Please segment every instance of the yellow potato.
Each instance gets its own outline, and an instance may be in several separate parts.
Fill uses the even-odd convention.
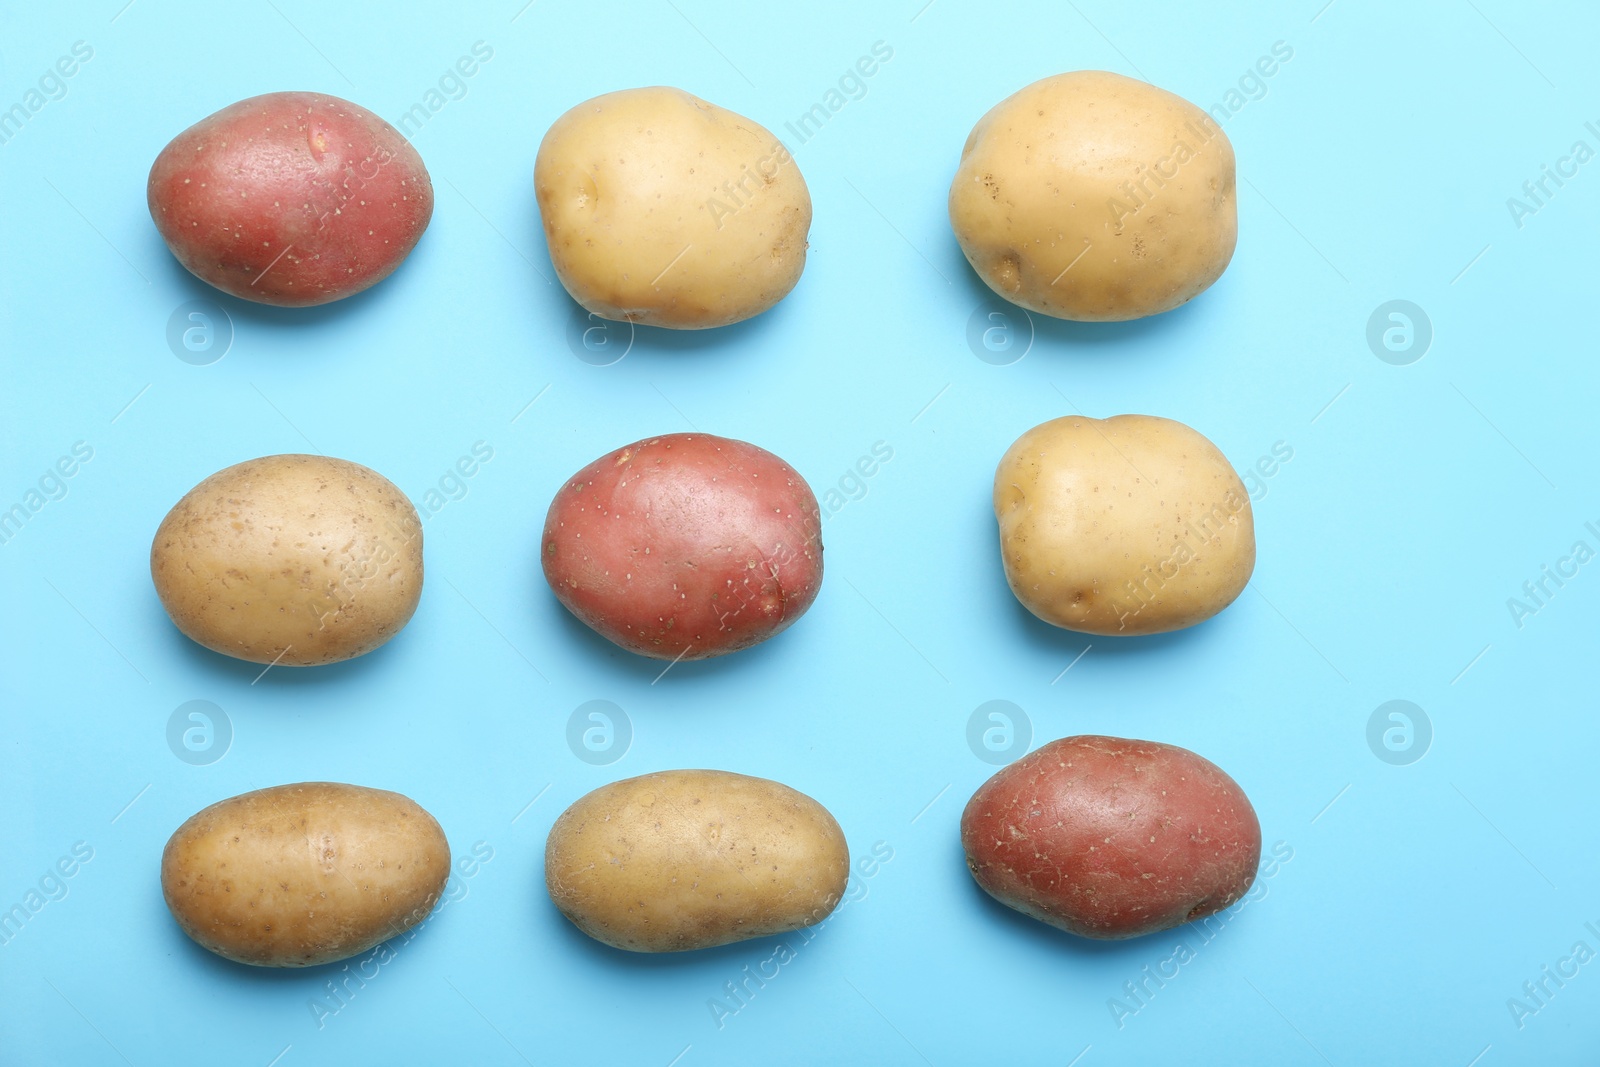
[[[548,838],[545,861],[548,893],[562,913],[586,934],[616,948],[642,952],[662,952],[705,948],[807,927],[825,919],[842,899],[849,873],[849,856],[843,832],[830,813],[812,798],[774,781],[716,770],[678,770],[650,774],[605,785],[579,799],[556,820]]]
[[[398,793],[349,785],[317,782],[280,786],[242,794],[209,806],[186,821],[170,838],[161,857],[161,886],[168,907],[184,933],[210,951],[236,962],[269,967],[313,966],[354,956],[414,926],[429,914],[445,886],[450,867],[449,845],[437,822],[422,807]]]
[[[349,659],[373,650],[397,634],[414,613],[421,593],[423,572],[421,519],[398,487],[370,469],[345,460],[310,455],[276,455],[240,463],[206,478],[178,502],[159,526],[150,551],[152,577],[161,602],[181,632],[209,649],[248,661],[289,666],[319,665]]]
[[[1020,602],[1045,622],[1088,634],[1127,635],[1158,633],[1195,625],[1221,611],[1243,591],[1256,562],[1253,517],[1247,491],[1226,458],[1208,439],[1182,423],[1152,416],[1120,415],[1103,421],[1077,416],[1054,419],[1023,434],[1004,455],[995,474],[994,498],[1005,576]]]
[[[977,274],[999,295],[1030,310],[1060,318],[1083,321],[1127,320],[1175,309],[1209,287],[1226,269],[1236,244],[1235,157],[1228,138],[1208,113],[1179,97],[1141,81],[1106,72],[1078,70],[1037,81],[996,105],[977,123],[967,141],[949,195],[949,215],[958,242]]]
[[[535,188],[552,262],[563,285],[580,306],[601,317],[680,329],[712,328],[750,318],[770,308],[795,286],[803,270],[812,210],[808,189],[795,162],[779,140],[761,125],[675,88],[655,87],[611,92],[573,107],[551,126],[540,147],[535,164]]]

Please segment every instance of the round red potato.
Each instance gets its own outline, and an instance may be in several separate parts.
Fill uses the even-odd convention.
[[[774,636],[797,620],[815,600],[823,576],[819,504],[804,479],[775,455],[745,442],[704,434],[672,434],[637,442],[600,458],[567,480],[551,505],[544,528],[542,558],[546,579],[562,604],[589,627],[629,651],[661,660],[701,659],[741,650]]]
[[[162,150],[151,169],[147,191],[150,213],[161,235],[182,266],[209,284],[240,298],[279,306],[308,306],[331,302],[367,289],[392,273],[412,250],[431,219],[434,192],[426,168],[412,145],[388,122],[341,98],[309,92],[280,92],[253,97],[225,107],[180,133]]]
[[[962,814],[961,834],[969,868],[978,884],[999,902],[1038,920],[1080,936],[1110,941],[1163,931],[1213,914],[1237,902],[1253,884],[1260,858],[1261,834],[1257,816],[1240,787],[1221,769],[1188,749],[1154,742],[1085,734],[1056,740],[1002,769],[975,792]]]

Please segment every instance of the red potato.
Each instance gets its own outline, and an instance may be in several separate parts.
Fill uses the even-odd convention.
[[[431,182],[422,160],[410,143],[386,121],[341,98],[309,92],[280,92],[253,97],[225,107],[180,133],[161,151],[151,169],[147,191],[150,213],[164,241],[186,269],[210,284],[239,298],[280,306],[309,306],[331,302],[367,289],[392,273],[411,251],[430,221],[434,202]]]
[[[628,651],[663,660],[701,659],[737,651],[770,638],[796,621],[815,600],[823,576],[819,504],[805,480],[775,455],[745,442],[703,434],[675,434],[643,440],[601,457],[568,480],[551,504],[542,538],[544,574],[560,602],[584,623]]]
[[[1240,787],[1218,767],[1189,750],[1161,743],[1085,734],[1054,741],[1002,769],[975,792],[962,814],[961,834],[969,868],[978,884],[999,902],[1041,921],[1080,936],[1107,940],[1131,938],[1168,929],[1214,914],[1238,901],[1253,883],[1261,856],[1259,819]]]

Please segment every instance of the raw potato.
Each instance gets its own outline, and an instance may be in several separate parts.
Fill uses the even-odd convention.
[[[247,661],[285,666],[314,666],[350,659],[377,648],[398,633],[414,613],[421,593],[423,573],[421,521],[407,497],[387,479],[360,464],[328,457],[290,454],[255,459],[224,469],[201,482],[174,506],[157,530],[151,549],[151,572],[160,601],[182,633],[211,650]]]
[[[812,210],[808,189],[796,163],[779,140],[759,124],[675,88],[651,87],[608,93],[571,108],[551,126],[540,147],[535,164],[535,188],[552,262],[564,287],[581,306],[599,317],[678,329],[705,329],[748,319],[772,307],[796,285],[803,269]]]
[[[803,478],[775,455],[745,442],[703,434],[674,434],[640,441],[600,458],[569,479],[551,504],[544,529],[542,558],[546,578],[561,604],[601,635],[636,654],[668,660],[701,659],[740,650],[770,638],[790,626],[814,602],[822,580],[821,518],[816,498]]]
[[[844,834],[830,813],[813,799],[780,783],[721,770],[679,770],[654,773],[605,785],[578,800],[557,818],[547,841],[545,869],[548,894],[562,913],[586,934],[616,948],[640,952],[664,952],[706,948],[807,927],[825,919],[842,899],[849,874],[849,856]]]
[[[245,99],[216,112],[178,135],[158,156],[150,172],[147,191],[150,212],[163,239],[184,267],[209,284],[240,298],[280,306],[318,305],[353,295],[386,278],[406,258],[429,223],[433,207],[432,182],[418,153],[392,125],[346,100],[317,93],[279,92]]]
[[[451,870],[447,838],[433,817],[409,798],[393,792],[336,783],[314,782],[256,790],[213,804],[188,819],[170,838],[161,857],[161,882],[164,899],[183,932],[207,950],[239,963],[272,967],[309,967],[355,956],[407,930],[431,913]]]
[[[1212,915],[1241,899],[1255,879],[1262,847],[1258,817],[1240,787],[1218,767],[1187,749],[1155,742],[1087,735],[1054,740],[998,772],[973,795],[961,817],[961,835],[969,869],[980,886],[1002,904],[1070,933],[1097,939],[1124,939],[1161,931]]]
[[[976,273],[999,295],[1027,309],[1060,318],[1083,321],[1128,320],[1171,310],[1192,299],[1218,279],[1228,265],[1236,244],[1235,157],[1227,136],[1205,110],[1152,85],[1107,72],[1078,71],[1036,81],[992,108],[976,125],[966,143],[949,195],[949,213],[957,240]]]
[[[1006,580],[1021,603],[1042,620],[1074,631],[1103,635],[1153,634],[1195,625],[1220,612],[1244,590],[1256,562],[1253,517],[1248,495],[1234,468],[1208,439],[1182,423],[1152,416],[1120,415],[1102,421],[1078,416],[1058,418],[1031,429],[1016,441],[1002,458],[995,476],[994,503]]]

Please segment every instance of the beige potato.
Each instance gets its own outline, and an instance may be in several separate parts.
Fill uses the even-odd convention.
[[[181,632],[207,648],[248,661],[286,666],[313,666],[350,659],[375,649],[397,634],[415,612],[421,593],[423,573],[421,521],[408,498],[388,480],[364,466],[344,460],[312,455],[277,455],[236,464],[205,479],[177,503],[159,526],[151,548],[151,572],[159,599]]]
[[[574,107],[559,118],[545,135],[535,162],[535,188],[551,257],[561,283],[581,306],[600,317],[679,329],[707,329],[747,319],[769,309],[795,286],[803,270],[812,211],[808,189],[798,167],[781,142],[761,125],[673,87],[650,87],[607,93]]]
[[[272,967],[311,967],[357,955],[407,930],[429,915],[445,886],[451,865],[447,838],[433,817],[409,798],[393,792],[337,783],[311,782],[256,790],[215,803],[189,818],[169,839],[161,857],[161,886],[166,903],[182,931],[207,950],[239,963]]]
[[[1122,415],[1103,420],[1074,416],[1055,419],[1027,431],[1007,450],[996,471],[993,498],[1005,575],[1021,604],[1045,621],[1078,632],[1105,635],[1152,634],[1192,626],[1220,612],[1242,592],[1254,568],[1255,556],[1253,517],[1248,494],[1234,469],[1211,441],[1182,423],[1154,416]]]
[[[547,889],[555,905],[585,934],[614,947],[643,953],[705,948],[794,930],[823,921],[842,899],[849,873],[848,848],[842,831],[828,810],[811,798],[778,782],[717,770],[677,770],[650,774],[605,785],[582,797],[558,817],[548,837],[545,860]]]
[[[967,141],[949,193],[949,214],[957,240],[976,273],[999,295],[1027,309],[1060,318],[1083,321],[1128,320],[1172,310],[1193,298],[1221,277],[1233,254],[1237,235],[1234,151],[1222,128],[1201,108],[1147,83],[1103,71],[1076,71],[1039,80],[1000,102],[978,121]]]

